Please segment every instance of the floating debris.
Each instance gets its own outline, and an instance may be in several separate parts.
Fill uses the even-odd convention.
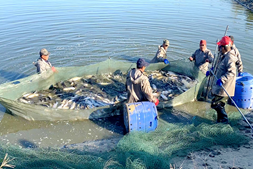
[[[68,80],[59,82],[50,86],[48,90],[35,91],[31,93],[25,94],[17,100],[23,103],[39,105],[56,109],[67,109],[74,110],[87,109],[91,109],[97,107],[102,107],[115,104],[121,102],[125,101],[127,98],[127,94],[125,86],[126,79],[126,75],[119,70],[112,73],[107,73],[95,76],[96,75],[87,75],[83,77],[75,77]],[[153,95],[162,101],[166,101],[172,99],[190,88],[198,82],[189,77],[182,75],[177,74],[173,72],[157,71],[147,71],[143,73],[148,76],[150,81],[151,86],[153,90]]]

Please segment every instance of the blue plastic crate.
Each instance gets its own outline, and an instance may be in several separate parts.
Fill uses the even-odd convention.
[[[157,111],[155,104],[151,102],[138,102],[134,103],[129,103],[125,105],[124,116],[124,122],[127,132],[138,131],[148,132],[153,131],[157,128],[158,124]]]
[[[253,76],[250,74],[246,72],[244,72],[242,76],[236,78],[235,93],[234,97],[232,97],[235,102],[236,103],[238,107],[246,109],[253,109]]]

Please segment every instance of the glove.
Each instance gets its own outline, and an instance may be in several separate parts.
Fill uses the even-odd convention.
[[[207,71],[206,73],[206,77],[208,77],[210,75],[210,71]]]
[[[212,74],[212,72],[211,71],[207,71],[206,73],[206,77]],[[211,69],[213,72],[213,67]]]
[[[55,67],[52,66],[51,68],[53,72],[57,72],[57,69],[56,71]]]
[[[223,83],[222,83],[221,79],[218,79],[216,83],[216,85],[221,86],[222,86]]]
[[[159,103],[159,100],[157,98],[155,103],[156,107]]]
[[[164,63],[167,64],[169,64],[169,61],[166,59],[164,59]]]
[[[238,77],[243,76],[243,72],[240,72],[238,75]]]

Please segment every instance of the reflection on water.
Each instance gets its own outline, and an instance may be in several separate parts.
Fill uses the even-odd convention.
[[[248,10],[248,11],[245,12],[247,16],[246,22],[247,21],[246,23],[247,27],[248,28],[252,28],[253,26],[253,12],[252,12]]]
[[[244,19],[245,17],[245,21],[246,31],[249,29],[252,29],[253,21],[253,12],[249,10],[246,9],[242,6],[236,2],[231,3],[233,4],[232,9],[233,7],[233,14],[236,18],[240,19]]]

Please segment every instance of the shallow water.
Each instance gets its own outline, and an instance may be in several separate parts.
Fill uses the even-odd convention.
[[[51,51],[50,60],[55,67],[86,65],[102,61],[110,57],[114,59],[126,60],[135,62],[140,56],[152,60],[158,47],[166,37],[171,42],[168,51],[169,60],[189,57],[198,47],[199,39],[207,39],[207,47],[213,51],[215,50],[215,42],[223,36],[227,25],[229,25],[228,35],[234,35],[236,45],[241,53],[245,70],[253,75],[253,68],[250,63],[253,58],[253,13],[243,8],[235,2],[230,0],[182,1],[167,1],[163,0],[153,1],[144,1],[140,0],[132,1],[123,0],[119,1],[83,1],[79,0],[69,1],[24,1],[11,0],[1,2],[0,11],[0,43],[1,52],[0,79],[0,84],[34,74],[36,70],[32,63],[37,59],[39,50],[44,47]],[[110,134],[110,128],[99,131],[100,125],[91,121],[69,122],[29,122],[19,118],[4,114],[5,109],[1,106],[1,135],[0,140],[8,139],[10,143],[25,146],[30,142],[38,146],[61,146],[68,142],[73,143],[112,136],[115,132]],[[203,103],[193,103],[197,105],[183,110],[184,106],[178,108],[184,112],[205,112],[210,110],[209,105],[202,106]],[[120,136],[122,130],[115,133]],[[204,108],[197,111],[200,107]]]

